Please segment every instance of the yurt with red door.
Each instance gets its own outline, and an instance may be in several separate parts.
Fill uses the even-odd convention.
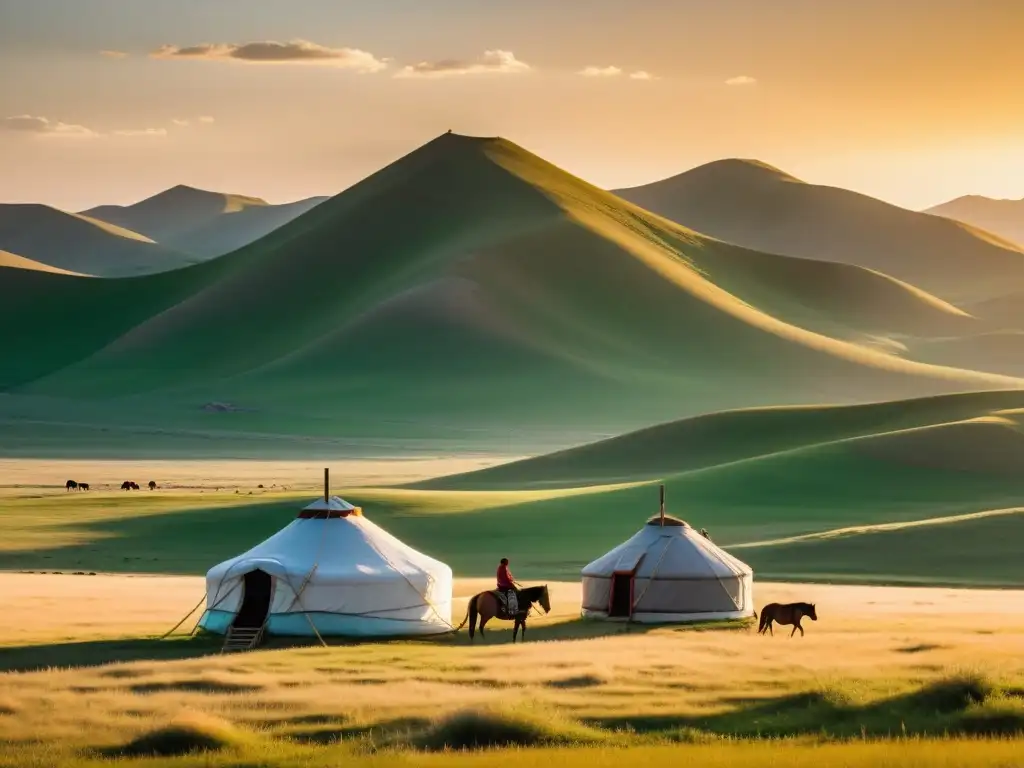
[[[749,566],[717,546],[707,537],[684,521],[667,515],[654,516],[632,537],[582,569],[582,613],[586,617],[646,623],[694,622],[744,618],[753,615],[753,572]]]

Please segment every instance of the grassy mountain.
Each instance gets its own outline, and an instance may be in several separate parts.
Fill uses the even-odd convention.
[[[27,259],[64,271],[106,277],[120,277],[150,273],[176,268],[190,261],[187,257],[157,244],[143,235],[84,215],[64,212],[48,206],[32,204],[0,204],[0,248]]]
[[[995,199],[977,195],[966,195],[928,209],[924,213],[941,216],[963,222],[993,233],[1005,239],[1020,245],[1024,245],[1024,200]]]
[[[1018,246],[962,223],[899,208],[869,197],[838,188],[808,184],[761,162],[734,159],[713,162],[652,184],[615,191],[619,196],[640,206],[706,234],[755,249],[864,266],[908,282],[955,303],[985,299],[1004,291],[1024,287],[1024,254]]]
[[[209,258],[233,251],[260,238],[316,206],[328,198],[316,197],[280,205],[272,205],[259,198],[206,191],[183,185],[179,185],[129,206],[106,205],[85,211],[85,215],[139,232],[172,249],[198,257]]]
[[[0,285],[0,319],[17,320],[27,330],[9,343],[0,385],[22,396],[77,400],[94,408],[114,408],[177,424],[211,399],[238,407],[217,423],[274,434],[301,429],[413,437],[453,431],[465,436],[486,435],[493,447],[514,433],[574,430],[615,431],[713,410],[754,405],[841,402],[1021,386],[1022,380],[921,364],[887,352],[889,338],[932,331],[948,335],[973,333],[977,319],[910,285],[861,267],[760,253],[696,233],[599,190],[504,140],[443,135],[248,247],[190,268],[130,281],[86,282],[63,276],[26,272]],[[32,298],[43,293],[55,299],[44,313]]]

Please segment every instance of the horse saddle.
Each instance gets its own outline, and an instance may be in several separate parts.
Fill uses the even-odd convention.
[[[494,594],[496,595],[505,614],[509,618],[514,617],[519,611],[518,598],[515,590],[494,590]]]

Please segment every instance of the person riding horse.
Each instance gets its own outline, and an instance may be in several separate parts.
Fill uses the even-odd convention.
[[[498,593],[504,601],[507,612],[511,616],[515,615],[518,609],[518,594],[515,585],[515,581],[509,569],[509,560],[506,558],[502,558],[498,567],[496,576]]]

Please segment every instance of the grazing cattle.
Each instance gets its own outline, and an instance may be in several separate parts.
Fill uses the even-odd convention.
[[[91,488],[90,487],[88,483],[78,483],[78,488],[83,491],[87,491]]]
[[[151,480],[148,484],[149,490],[154,490],[158,487],[157,486],[156,482]]]
[[[70,490],[78,488],[78,483],[75,481],[70,479],[66,481],[66,491],[70,491]]]
[[[121,486],[121,490],[131,490],[133,485],[134,484],[130,481],[124,481]]]

